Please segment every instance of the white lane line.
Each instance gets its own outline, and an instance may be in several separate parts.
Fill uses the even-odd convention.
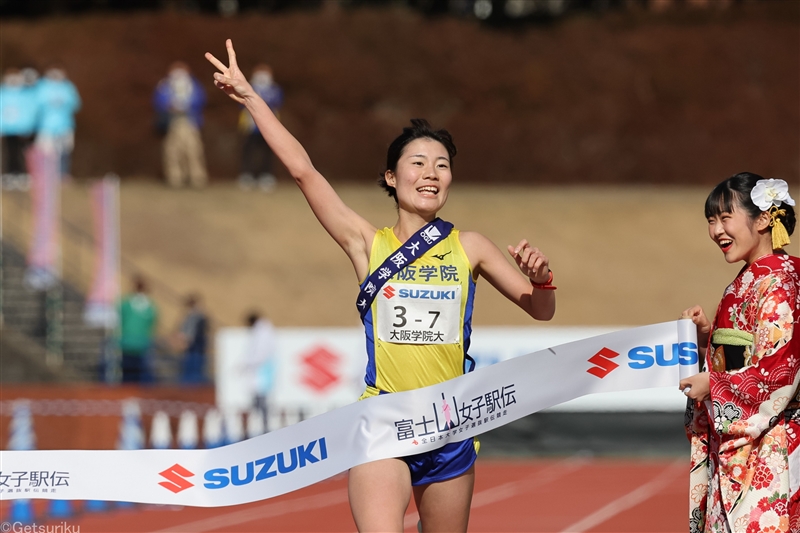
[[[471,510],[501,501],[529,491],[551,482],[585,466],[592,459],[583,454],[576,454],[560,461],[532,474],[521,480],[506,483],[484,490],[473,495]],[[415,528],[419,519],[418,512],[414,511],[406,515],[404,519],[404,529]]]
[[[264,505],[249,509],[224,514],[183,524],[152,532],[153,533],[183,533],[188,532],[199,533],[229,528],[232,526],[262,519],[274,517],[300,511],[309,511],[348,502],[347,489],[337,489],[328,492],[287,501],[268,503]]]
[[[677,476],[688,472],[685,459],[677,459],[654,479],[638,487],[626,494],[610,502],[600,509],[562,530],[562,533],[582,533],[639,504],[649,499],[657,494]]]

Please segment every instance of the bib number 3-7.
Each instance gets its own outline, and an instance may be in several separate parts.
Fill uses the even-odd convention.
[[[395,284],[385,286],[377,296],[378,316],[378,336],[381,341],[402,344],[452,344],[460,342],[460,329],[461,285],[439,285]]]

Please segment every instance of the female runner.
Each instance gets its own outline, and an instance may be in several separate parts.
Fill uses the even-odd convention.
[[[460,294],[435,303],[406,301],[403,306],[396,306],[388,289],[380,290],[363,318],[367,337],[368,362],[364,397],[413,389],[438,383],[462,375],[467,367],[471,313],[476,279],[481,276],[535,319],[548,321],[555,313],[555,299],[548,257],[524,240],[507,249],[524,276],[519,273],[493,243],[479,233],[453,231],[389,280],[393,287],[408,283],[406,291],[429,289],[430,294]],[[205,57],[220,71],[214,74],[215,85],[250,112],[265,140],[292,175],[319,221],[350,259],[363,289],[369,275],[380,269],[385,260],[437,216],[447,199],[452,179],[451,168],[456,149],[448,132],[431,130],[425,121],[415,120],[389,147],[386,170],[381,184],[397,202],[398,218],[394,227],[379,230],[344,204],[324,177],[315,169],[303,147],[282,125],[248,83],[238,67],[231,40],[227,40],[228,67],[208,52]],[[352,513],[359,531],[403,532],[403,517],[413,492],[424,531],[463,531],[467,529],[474,479],[475,445],[471,439],[424,454],[398,459],[381,460],[351,468],[349,475],[349,498]],[[436,325],[436,336],[418,329]],[[410,246],[406,254],[415,254]]]
[[[800,341],[794,333],[800,314],[800,261],[781,250],[789,242],[796,220],[787,184],[781,180],[766,180],[755,174],[741,172],[712,189],[705,205],[710,237],[721,249],[728,263],[745,263],[738,275],[725,291],[712,324],[698,305],[685,310],[682,315],[697,324],[699,346],[705,346],[705,371],[681,381],[680,386],[691,400],[687,412],[687,433],[692,444],[690,487],[690,531],[748,533],[800,531],[800,457],[797,450],[800,431],[797,396],[800,378]]]

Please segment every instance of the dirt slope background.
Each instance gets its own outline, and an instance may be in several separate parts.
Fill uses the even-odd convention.
[[[456,184],[441,215],[461,228],[481,231],[501,248],[527,238],[550,256],[557,283],[557,314],[550,324],[565,326],[597,325],[614,326],[642,325],[676,319],[684,308],[700,303],[712,315],[726,285],[735,277],[740,265],[727,265],[717,247],[709,240],[702,210],[707,187],[615,186],[541,187]],[[358,326],[355,303],[357,280],[348,259],[319,225],[295,185],[280,186],[273,194],[245,193],[231,184],[218,183],[202,191],[173,191],[149,180],[134,180],[123,184],[121,194],[123,254],[146,276],[160,283],[154,294],[163,311],[162,329],[169,330],[177,325],[179,308],[161,287],[168,286],[175,294],[202,293],[217,325],[239,325],[250,308],[261,308],[280,326]],[[475,325],[535,325],[528,316],[497,293],[484,279],[477,286]],[[340,185],[336,189],[348,204],[379,228],[395,223],[393,204],[377,186]],[[63,216],[89,233],[92,223],[87,184],[79,181],[64,189]],[[14,191],[3,196],[3,228],[9,238],[30,221],[22,209],[27,195]],[[70,240],[65,247],[65,266],[83,273],[82,284],[88,284],[92,261],[90,249],[78,250]],[[800,256],[800,236],[795,235],[789,252]],[[798,199],[800,188],[794,186],[791,193]]]
[[[78,118],[74,174],[86,178],[114,170],[124,177],[158,176],[160,153],[150,103],[152,90],[173,59],[187,60],[210,92],[204,132],[210,171],[217,180],[232,179],[238,171],[237,107],[211,86],[211,68],[202,57],[205,51],[224,54],[224,38],[233,37],[246,73],[256,62],[270,62],[287,94],[282,119],[306,146],[318,167],[334,181],[372,181],[382,167],[386,146],[411,117],[423,116],[453,132],[461,152],[456,163],[457,179],[485,183],[714,183],[742,168],[796,180],[798,173],[800,123],[800,1],[744,2],[726,10],[676,10],[662,14],[633,10],[611,12],[600,17],[581,13],[549,26],[534,25],[500,31],[467,19],[425,17],[398,4],[377,8],[302,10],[269,15],[250,13],[232,19],[168,11],[0,21],[0,61],[3,66],[63,62],[85,99]]]

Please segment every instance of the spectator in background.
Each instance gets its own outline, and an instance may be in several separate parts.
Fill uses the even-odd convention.
[[[246,318],[246,324],[251,332],[242,372],[241,384],[249,389],[249,395],[253,401],[253,405],[262,411],[264,417],[265,429],[269,430],[268,421],[269,395],[274,383],[275,367],[275,333],[273,323],[267,318],[256,311],[252,311]]]
[[[178,334],[180,346],[183,352],[182,367],[180,381],[184,384],[200,384],[206,382],[205,367],[207,356],[208,320],[206,315],[201,308],[199,295],[193,294],[187,297],[185,301],[187,312],[183,320]]]
[[[3,184],[5,188],[27,190],[29,183],[29,177],[25,157],[25,152],[32,141],[36,128],[38,113],[38,103],[34,89],[26,85],[24,73],[15,68],[9,68],[4,73],[0,87],[0,135],[2,139],[3,168],[2,173]]]
[[[206,101],[205,91],[196,79],[190,73],[189,68],[184,62],[175,62],[170,67],[167,77],[159,82],[154,95],[154,105],[157,115],[157,128],[165,135],[163,143],[163,162],[164,174],[168,184],[173,187],[180,187],[187,181],[194,187],[204,187],[208,180],[200,129],[202,122],[202,111]]]
[[[148,295],[145,281],[140,275],[133,278],[134,292],[123,298],[120,307],[120,348],[122,356],[122,383],[146,383],[151,382],[153,377],[150,368],[150,352],[154,340],[158,315],[157,309],[154,303]]]
[[[239,185],[242,189],[248,190],[257,185],[263,192],[270,192],[276,186],[276,179],[273,173],[273,153],[263,138],[250,114],[245,108],[240,111],[239,124],[240,129],[244,135],[244,140],[241,165],[241,172],[238,179]],[[255,67],[250,82],[254,90],[267,104],[277,118],[283,102],[283,91],[274,81],[271,67],[265,64],[261,64]]]
[[[75,86],[67,77],[65,70],[59,65],[52,65],[46,69],[44,76],[35,87],[41,113],[38,127],[36,141],[37,145],[56,151],[60,159],[60,171],[63,179],[71,178],[71,158],[74,147],[75,120],[74,116],[81,107],[81,99]]]
[[[21,69],[21,73],[23,76],[26,87],[35,88],[39,81],[40,74],[36,68],[32,66],[27,66]]]

